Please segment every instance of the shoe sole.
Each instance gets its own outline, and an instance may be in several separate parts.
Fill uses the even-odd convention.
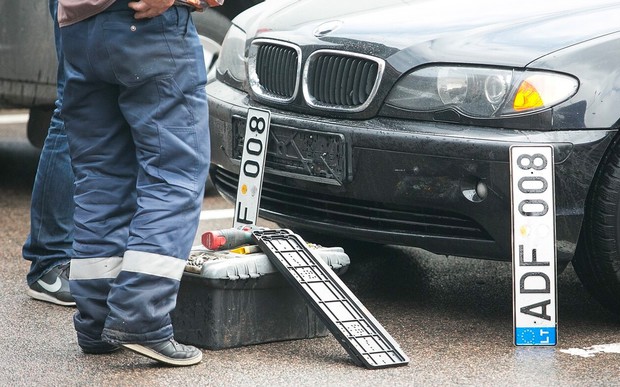
[[[27,295],[34,299],[51,303],[62,306],[76,306],[75,302],[73,302],[63,301],[48,295],[44,293],[38,292],[34,290],[28,288]]]
[[[200,363],[202,359],[202,352],[199,351],[199,354],[191,358],[183,359],[176,359],[165,356],[149,348],[139,344],[122,344],[123,347],[134,352],[165,364],[176,366],[185,366],[194,365]]]
[[[118,351],[122,349],[121,348],[120,346],[118,347],[114,347],[103,349],[87,349],[81,348],[83,353],[85,354],[92,355],[103,355],[113,353]]]

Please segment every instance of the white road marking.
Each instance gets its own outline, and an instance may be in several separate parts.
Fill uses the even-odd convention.
[[[560,350],[561,352],[569,354],[569,355],[585,357],[592,357],[600,353],[616,353],[620,354],[620,343],[612,343],[614,344],[609,344],[595,345],[590,347],[584,348],[572,348],[565,350]]]
[[[208,220],[225,219],[229,218],[232,219],[234,215],[234,209],[230,208],[230,209],[208,210],[202,211],[200,215],[200,220]]]
[[[29,114],[25,113],[23,114],[12,114],[0,115],[0,124],[20,124],[27,123],[29,118]]]

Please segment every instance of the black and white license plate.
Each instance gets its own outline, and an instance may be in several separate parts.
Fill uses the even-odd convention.
[[[555,228],[554,175],[553,147],[545,145],[539,146],[514,146],[510,149],[513,263],[513,295],[514,343],[518,346],[549,346],[556,345],[557,337],[556,249]]]
[[[270,111],[249,108],[247,116],[245,134],[236,199],[233,227],[256,224],[259,212],[259,208],[268,142],[270,122]]]

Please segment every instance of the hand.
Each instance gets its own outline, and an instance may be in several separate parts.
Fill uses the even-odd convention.
[[[173,5],[174,0],[140,0],[128,3],[129,7],[135,11],[134,17],[137,19],[150,18],[160,15]]]

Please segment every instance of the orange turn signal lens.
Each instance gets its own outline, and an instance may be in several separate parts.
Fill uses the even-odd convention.
[[[533,85],[527,81],[523,81],[520,85],[516,93],[514,98],[513,107],[515,111],[519,111],[530,110],[540,108],[544,106],[543,100],[537,89]]]
[[[566,75],[544,72],[526,72],[524,77],[514,95],[512,106],[512,112],[527,112],[540,110],[554,106],[566,100],[575,94],[578,88],[578,81],[574,78]]]

